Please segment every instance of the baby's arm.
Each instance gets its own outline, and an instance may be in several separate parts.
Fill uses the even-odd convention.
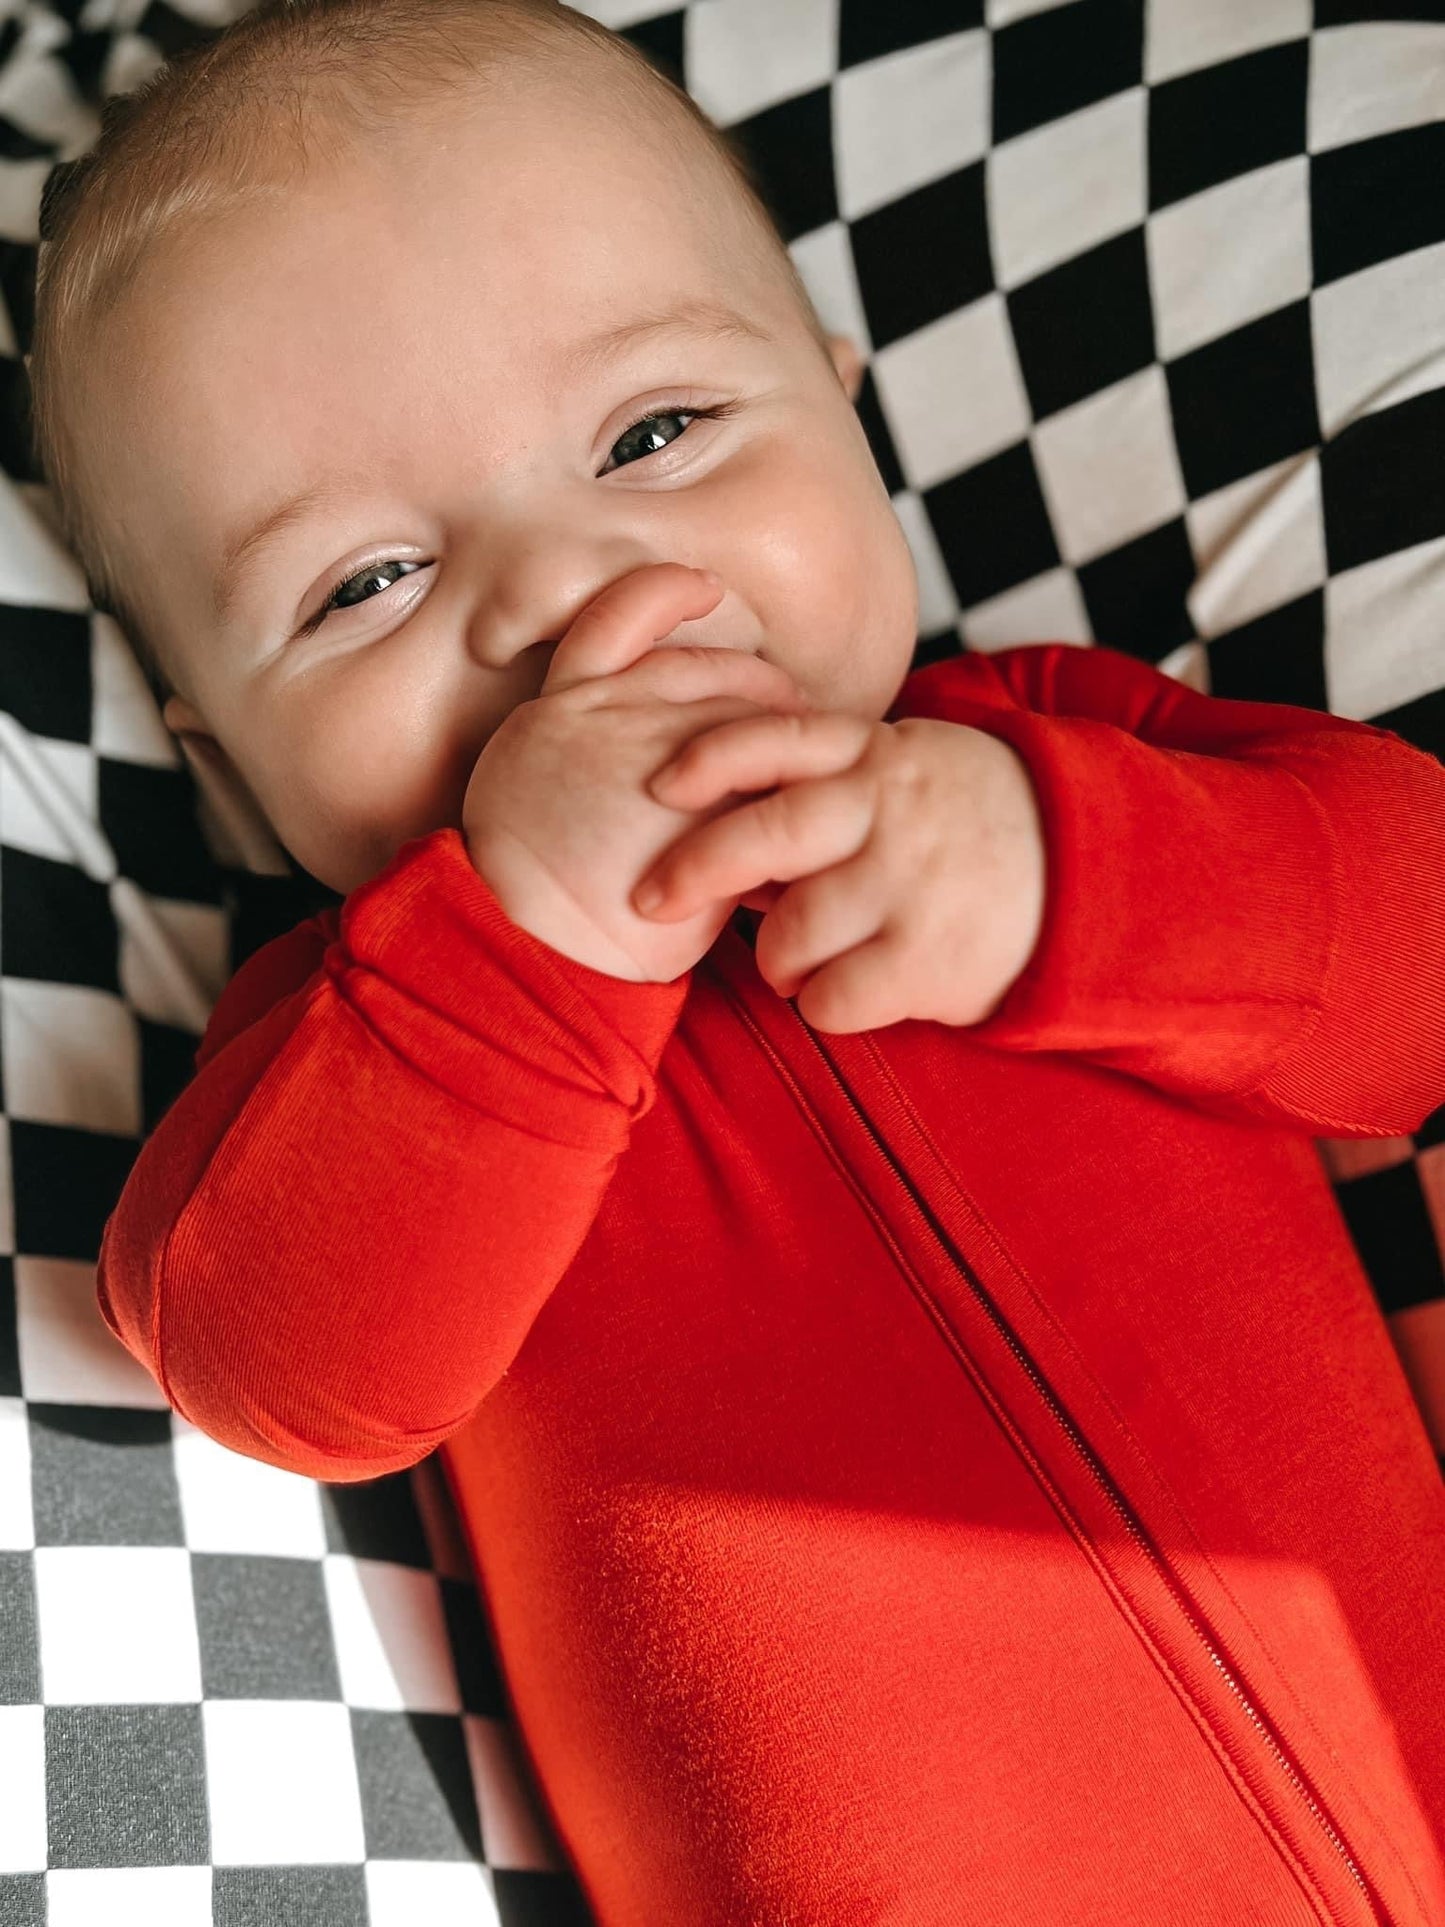
[[[1445,1098],[1445,769],[1389,732],[1305,708],[1204,697],[1137,660],[1109,651],[1043,645],[946,661],[911,678],[906,712],[970,724],[1006,740],[1027,762],[1044,822],[1049,877],[1043,930],[1030,964],[995,1012],[970,1035],[1003,1048],[1081,1053],[1226,1112],[1335,1136],[1408,1133]]]
[[[458,829],[415,840],[341,906],[266,946],[243,965],[219,1000],[197,1058],[197,1073],[146,1142],[103,1236],[97,1286],[107,1320],[187,1419],[237,1451],[328,1481],[367,1478],[414,1463],[465,1420],[506,1367],[585,1236],[633,1123],[652,1103],[655,1071],[686,994],[686,982],[624,982],[561,955],[514,924],[472,866]]]

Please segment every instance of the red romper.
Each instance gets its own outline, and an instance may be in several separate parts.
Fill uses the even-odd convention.
[[[247,960],[217,1004],[189,1085],[145,1144],[103,1238],[99,1294],[109,1323],[187,1418],[236,1450],[324,1480],[368,1479],[442,1448],[531,1764],[600,1927],[1423,1927],[1445,1923],[1445,1488],[1311,1137],[1407,1133],[1445,1096],[1445,771],[1389,733],[1299,708],[1210,699],[1111,651],[1046,646],[953,659],[914,673],[892,711],[980,725],[1015,745],[1036,781],[1047,838],[1050,898],[1037,955],[994,1016],[970,1030],[912,1021],[855,1037],[817,1034],[758,976],[741,912],[694,971],[672,984],[626,984],[566,959],[510,922],[449,828],[406,843],[378,877]]]

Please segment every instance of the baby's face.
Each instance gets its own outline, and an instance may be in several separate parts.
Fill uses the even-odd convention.
[[[716,571],[726,592],[710,615],[677,628],[676,640],[750,651],[784,666],[815,704],[878,719],[908,672],[918,607],[911,557],[857,418],[835,371],[712,178],[618,113],[604,86],[585,110],[530,83],[509,100],[457,110],[426,137],[396,138],[316,167],[282,195],[246,202],[159,246],[97,345],[96,452],[138,599],[182,688],[165,717],[240,774],[282,843],[310,873],[343,894],[377,873],[404,842],[459,820],[475,758],[507,712],[538,693],[558,638],[605,585],[647,562],[674,561]],[[288,514],[262,539],[255,533],[284,505]]]

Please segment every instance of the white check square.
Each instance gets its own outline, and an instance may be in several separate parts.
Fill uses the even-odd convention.
[[[330,1554],[324,1562],[324,1576],[344,1700],[350,1705],[376,1709],[460,1713],[460,1694],[437,1580],[434,1573],[380,1561]]]
[[[212,1883],[210,1866],[53,1870],[47,1878],[48,1927],[94,1927],[103,1922],[108,1927],[212,1927]]]
[[[41,1872],[48,1864],[44,1730],[44,1707],[39,1705],[0,1706],[0,1874]]]
[[[1186,600],[1197,636],[1218,637],[1322,585],[1327,575],[1320,471],[1317,452],[1311,451],[1248,476],[1190,504],[1185,517],[1198,572]]]
[[[209,1701],[202,1707],[214,1863],[218,1865],[361,1864],[365,1858],[362,1815],[349,1716],[344,1706],[334,1703],[271,1701]]]
[[[854,219],[981,159],[989,142],[991,54],[989,36],[983,29],[972,29],[910,47],[840,73],[833,89],[834,146],[839,210],[846,220]]]
[[[1319,414],[1323,437],[1333,439],[1350,420],[1445,383],[1445,242],[1397,256],[1335,281],[1312,293],[1310,305]]]
[[[1133,88],[1037,128],[995,147],[988,160],[988,209],[995,270],[1000,287],[1010,289],[1144,221],[1146,210],[1146,89]]]
[[[857,277],[847,224],[836,220],[813,230],[790,244],[789,251],[825,329],[851,337],[866,358],[872,351],[872,342]]]
[[[995,292],[879,350],[872,363],[874,379],[885,406],[902,468],[911,486],[924,490],[1021,440],[1029,429],[1030,413],[1003,296]]]
[[[1038,642],[1067,642],[1086,645],[1094,640],[1078,581],[1072,570],[1060,566],[965,611],[959,623],[960,634],[971,648],[989,652]]]
[[[135,1021],[122,998],[91,987],[34,979],[0,978],[0,1031],[3,1035],[6,1109],[11,1117],[130,1137],[141,1135],[139,1045]]]
[[[165,1409],[167,1401],[153,1377],[136,1361],[106,1325],[96,1300],[95,1265],[66,1259],[25,1256],[15,1259],[18,1342],[22,1387],[27,1400],[38,1402]]]
[[[485,1870],[474,1863],[368,1861],[365,1876],[370,1927],[460,1927],[503,1927],[492,1885]]]
[[[69,819],[74,811],[93,823],[97,812],[97,756],[91,745],[66,742],[23,730],[17,721],[7,716],[5,734],[16,743],[16,758],[23,755],[29,768],[23,779],[12,755],[0,755],[0,817],[6,846],[67,865],[78,863],[77,838]],[[4,517],[0,514],[0,543],[4,538]]]
[[[1035,427],[1031,438],[1039,477],[1061,554],[1066,562],[1076,566],[1119,546],[1183,513],[1186,494],[1173,437],[1168,394],[1163,370],[1156,364],[1054,415]]]
[[[34,1553],[41,1672],[45,1702],[52,1704],[193,1703],[201,1698],[200,1662],[188,1552],[180,1548],[136,1547],[41,1547]]]
[[[187,1546],[194,1552],[268,1555],[320,1559],[327,1552],[319,1489],[314,1481],[229,1450],[177,1416],[172,1421],[175,1463]]]
[[[1205,190],[1150,216],[1146,229],[1146,244],[1159,356],[1168,361],[1310,293],[1312,276],[1308,160],[1297,155]]]
[[[1259,49],[1309,35],[1313,22],[1312,0],[1206,0],[1148,0],[1145,33],[1145,79],[1152,84]]]
[[[0,1551],[24,1551],[33,1548],[35,1542],[28,1421],[24,1403],[16,1398],[0,1399]]]
[[[893,508],[907,540],[913,561],[918,591],[918,631],[920,635],[938,634],[950,628],[958,618],[959,606],[953,583],[926,510],[919,496],[910,489],[891,497]]]
[[[1330,710],[1347,717],[1367,720],[1434,691],[1440,685],[1440,612],[1445,603],[1445,538],[1439,538],[1383,557],[1331,577],[1326,586],[1325,668]]]
[[[484,1851],[489,1865],[510,1869],[555,1870],[559,1863],[521,1771],[516,1740],[510,1728],[497,1720],[468,1715],[464,1719],[465,1741],[477,1798]]]
[[[683,17],[685,67],[689,93],[718,125],[726,127],[771,106],[824,85],[833,77],[837,62],[837,0],[793,0],[780,9],[773,0],[730,0],[726,6],[688,7]],[[766,58],[759,58],[759,46],[766,46]]]
[[[1365,22],[1321,29],[1312,38],[1308,98],[1308,148],[1317,152],[1445,118],[1445,23],[1401,20]]]

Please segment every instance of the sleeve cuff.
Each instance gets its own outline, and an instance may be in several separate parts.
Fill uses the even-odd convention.
[[[1032,959],[993,1013],[970,1032],[977,1041],[1006,1048],[1084,1053],[1138,1074],[1243,1094],[1266,1078],[1276,1059],[1302,1042],[1320,1020],[1337,916],[1337,858],[1326,814],[1304,784],[1284,770],[1148,745],[1112,723],[1000,709],[979,717],[978,725],[1011,745],[1030,769],[1044,826],[1047,872],[1045,920]]]
[[[565,956],[514,923],[470,861],[460,831],[450,827],[404,844],[383,871],[353,892],[341,909],[338,941],[327,951],[326,968],[344,996],[364,1014],[372,999],[384,1000],[387,1041],[438,1081],[449,1081],[462,1097],[479,1098],[464,1087],[467,1037],[486,1044],[486,1108],[525,1128],[541,1096],[565,1097],[573,1110],[589,1098],[603,1138],[621,1147],[628,1125],[649,1107],[655,1091],[655,1072],[686,998],[691,973],[670,982],[624,982]],[[460,1047],[440,1054],[436,1041],[437,1023]]]

